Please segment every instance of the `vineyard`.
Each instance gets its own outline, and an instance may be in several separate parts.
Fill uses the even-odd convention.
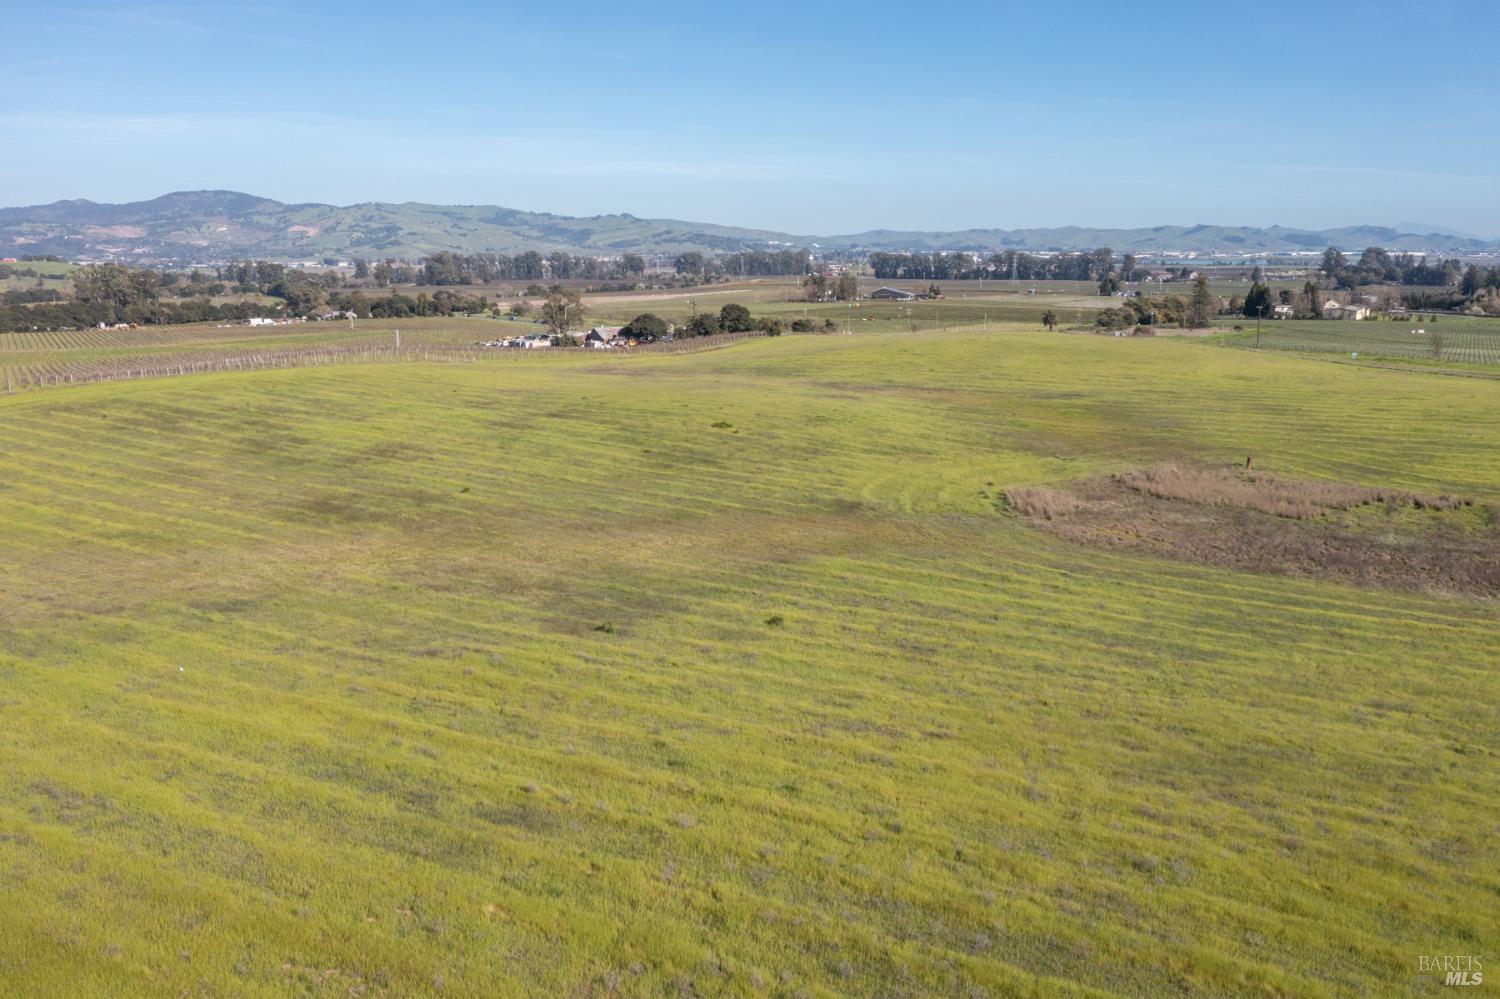
[[[244,347],[299,344],[342,345],[356,343],[393,342],[398,326],[404,342],[419,344],[450,344],[471,342],[481,330],[473,324],[466,325],[450,320],[412,320],[393,325],[389,322],[361,322],[355,328],[343,323],[312,323],[287,326],[260,326],[180,325],[144,326],[121,330],[97,329],[0,333],[0,357],[18,353],[47,352],[112,352],[169,347]]]
[[[391,337],[367,338],[365,343],[317,344],[253,348],[144,353],[76,353],[58,349],[50,356],[46,351],[0,353],[0,385],[6,393],[35,388],[201,373],[300,367],[332,364],[405,361],[438,361],[471,363],[495,361],[556,361],[594,352],[571,350],[503,350],[440,342],[419,336],[397,347]],[[650,345],[611,353],[608,358],[622,358],[637,354],[691,353],[726,346],[761,334],[737,333]],[[53,337],[77,334],[25,334]]]
[[[555,360],[578,353],[570,350],[536,352],[487,349],[478,344],[542,328],[531,321],[446,317],[295,324],[286,326],[192,325],[0,333],[0,393],[32,388],[182,374],[396,360],[473,361],[549,357]],[[862,303],[859,309],[845,304],[767,303],[756,307],[788,324],[799,318],[812,318],[820,331],[830,319],[835,331],[868,334],[898,332],[935,332],[986,324],[999,309],[991,299],[898,305]],[[693,352],[744,338],[745,334],[730,334],[632,349],[631,353]],[[688,317],[691,299],[682,298],[654,305],[675,321]],[[618,313],[596,317],[605,322],[625,323],[642,304],[635,303]]]
[[[1223,345],[1243,348],[1311,353],[1337,353],[1373,358],[1393,358],[1414,361],[1449,362],[1485,365],[1500,364],[1500,320],[1444,316],[1440,320],[1418,319],[1399,321],[1289,321],[1264,324],[1259,332],[1253,329],[1228,333],[1217,340]]]

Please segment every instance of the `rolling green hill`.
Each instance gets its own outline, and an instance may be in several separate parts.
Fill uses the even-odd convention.
[[[315,204],[286,204],[230,191],[177,192],[149,201],[115,206],[70,200],[36,208],[0,209],[0,249],[9,244],[19,252],[56,254],[69,257],[112,254],[187,259],[316,259],[326,256],[417,257],[439,250],[506,253],[558,249],[607,255],[631,251],[732,250],[752,245],[763,247],[778,234],[729,227],[617,215],[575,218],[488,206],[449,206],[373,203],[343,207]]]
[[[590,254],[712,252],[792,246],[844,250],[1069,250],[1109,246],[1118,251],[1280,252],[1319,249],[1331,244],[1354,249],[1376,244],[1391,250],[1471,252],[1496,246],[1481,240],[1441,233],[1415,233],[1374,226],[1310,232],[1282,227],[1164,226],[1142,229],[976,229],[954,232],[876,230],[847,235],[811,236],[667,219],[644,219],[625,214],[579,218],[498,207],[375,203],[352,205],[290,204],[229,191],[178,192],[140,203],[105,204],[76,200],[38,206],[0,209],[0,251],[9,254],[54,254],[70,258],[110,256],[188,262],[249,258],[295,260],[361,256],[415,258],[437,251],[514,253],[529,250]]]

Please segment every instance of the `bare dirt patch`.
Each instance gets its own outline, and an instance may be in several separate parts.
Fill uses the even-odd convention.
[[[1166,465],[1085,481],[1063,489],[1019,488],[1005,492],[1006,507],[1043,530],[1086,544],[1135,551],[1251,571],[1327,579],[1392,588],[1500,596],[1500,511],[1456,496],[1433,496],[1341,483],[1287,479],[1228,466],[1211,467]]]

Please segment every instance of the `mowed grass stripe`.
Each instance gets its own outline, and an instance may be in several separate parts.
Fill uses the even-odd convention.
[[[1364,590],[1081,549],[1030,530],[994,506],[1006,486],[1086,477],[1169,457],[1233,462],[1258,434],[1257,465],[1334,478],[1364,467],[1376,482],[1493,495],[1494,390],[1414,377],[1162,343],[994,333],[766,339],[703,355],[493,365],[395,364],[238,373],[56,390],[0,401],[0,485],[13,577],[0,656],[13,728],[0,745],[12,781],[0,799],[1,851],[22,900],[4,920],[30,982],[59,984],[80,968],[96,991],[282,994],[330,969],[338,988],[479,992],[605,990],[953,994],[972,989],[1133,995],[1378,992],[1405,973],[1409,955],[1489,933],[1495,847],[1481,834],[1500,786],[1488,763],[1497,648],[1493,602]],[[121,535],[150,539],[149,554],[115,548]],[[119,432],[89,432],[107,411]]]

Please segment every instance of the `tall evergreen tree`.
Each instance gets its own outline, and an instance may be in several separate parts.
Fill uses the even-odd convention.
[[[1257,282],[1252,287],[1246,296],[1243,305],[1243,314],[1248,317],[1269,317],[1272,313],[1272,294],[1268,285]]]
[[[1194,282],[1194,287],[1186,319],[1187,327],[1196,329],[1209,327],[1213,309],[1213,297],[1207,278],[1200,274]]]

